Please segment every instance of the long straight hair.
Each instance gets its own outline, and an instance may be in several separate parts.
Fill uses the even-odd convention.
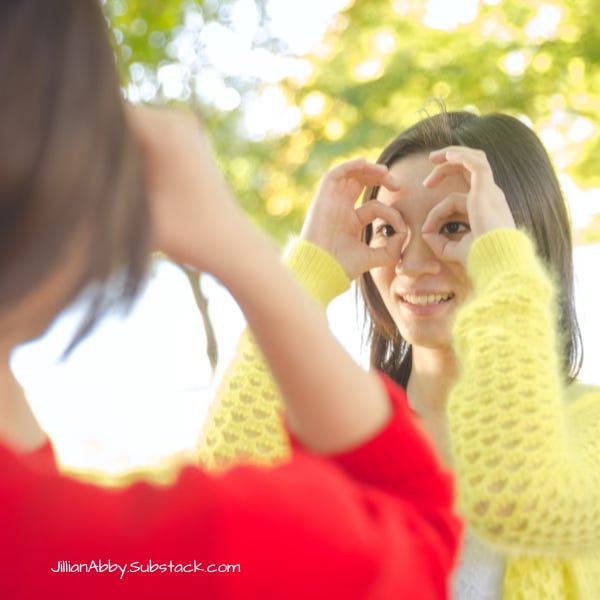
[[[486,154],[497,185],[503,190],[517,227],[529,233],[535,243],[538,255],[543,260],[558,286],[558,325],[562,338],[562,361],[566,381],[575,379],[581,367],[583,353],[581,337],[575,309],[571,226],[566,203],[549,157],[542,143],[532,130],[515,118],[504,114],[492,114],[480,116],[464,111],[456,112],[445,112],[425,118],[403,132],[384,149],[376,162],[390,166],[408,156],[425,153],[451,145],[465,146],[483,150]],[[359,288],[365,303],[365,319],[371,366],[383,371],[403,386],[407,385],[412,366],[412,350],[410,345],[401,335],[386,308],[370,274],[366,272],[359,280]],[[379,186],[365,189],[363,201],[370,201],[377,197]],[[372,230],[370,225],[365,232],[365,244],[371,242]]]
[[[104,310],[116,303],[129,304],[138,291],[146,273],[150,245],[149,219],[140,154],[127,126],[123,101],[106,21],[97,0],[12,0],[0,3],[0,144],[2,155],[0,162],[0,307],[13,304],[33,290],[64,261],[76,236],[85,240],[81,250],[85,259],[80,276],[68,293],[71,300],[91,283],[95,283],[88,298],[88,312],[73,342],[87,333]],[[115,284],[105,285],[116,271],[122,274]]]

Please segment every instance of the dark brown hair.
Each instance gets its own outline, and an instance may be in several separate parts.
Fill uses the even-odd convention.
[[[139,153],[126,124],[125,111],[106,22],[97,0],[8,0],[0,3],[0,145],[2,149],[0,164],[0,307],[13,304],[30,292],[63,262],[76,236],[85,237],[83,270],[67,297],[71,301],[84,289],[88,290],[88,311],[73,342],[79,341],[109,306],[129,303],[135,297],[146,272],[149,247],[149,221]]]
[[[483,150],[486,154],[494,175],[495,182],[503,190],[517,226],[530,234],[536,244],[538,253],[554,277],[559,289],[558,300],[559,330],[563,337],[563,361],[565,377],[573,381],[582,366],[582,341],[575,310],[571,228],[566,203],[549,157],[541,142],[532,130],[516,118],[503,114],[492,114],[481,116],[462,111],[458,112],[445,112],[425,118],[399,135],[383,150],[377,162],[390,166],[407,156],[424,153],[450,145],[466,146]],[[364,299],[371,365],[385,372],[403,386],[407,384],[412,364],[411,346],[403,339],[384,305],[369,272],[360,277],[359,287]],[[363,202],[377,198],[378,187],[366,189]],[[369,226],[365,233],[366,244],[371,240],[372,231]]]

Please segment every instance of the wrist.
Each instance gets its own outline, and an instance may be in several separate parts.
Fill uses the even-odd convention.
[[[232,294],[237,300],[239,295],[245,296],[247,291],[260,286],[265,280],[271,281],[276,270],[283,269],[276,248],[269,238],[257,229],[254,225],[242,219],[239,224],[233,224],[227,235],[227,242],[218,251],[219,259],[215,261],[211,272]]]
[[[350,285],[350,280],[342,267],[336,259],[320,247],[304,239],[297,239],[287,248],[284,258],[284,263],[292,272],[296,279],[309,294],[313,298],[322,306],[326,307],[332,300],[349,289]]]

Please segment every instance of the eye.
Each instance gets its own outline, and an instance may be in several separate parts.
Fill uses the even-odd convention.
[[[446,236],[452,241],[457,241],[461,239],[465,234],[470,232],[470,227],[468,223],[461,222],[457,221],[452,221],[447,223],[442,226],[439,233]]]
[[[391,237],[396,233],[394,229],[391,225],[387,224],[383,224],[376,227],[375,228],[375,235],[383,237]]]

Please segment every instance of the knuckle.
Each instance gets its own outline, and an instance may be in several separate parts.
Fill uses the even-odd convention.
[[[482,168],[489,168],[489,162],[487,156],[487,155],[484,150],[478,149],[476,150],[475,151],[475,157],[474,157],[476,161],[478,166]]]
[[[467,193],[457,192],[451,192],[446,198],[450,201],[462,201],[467,197]]]
[[[355,159],[349,163],[349,167],[353,170],[362,170],[368,167],[369,165],[366,160],[365,158],[361,157]]]

